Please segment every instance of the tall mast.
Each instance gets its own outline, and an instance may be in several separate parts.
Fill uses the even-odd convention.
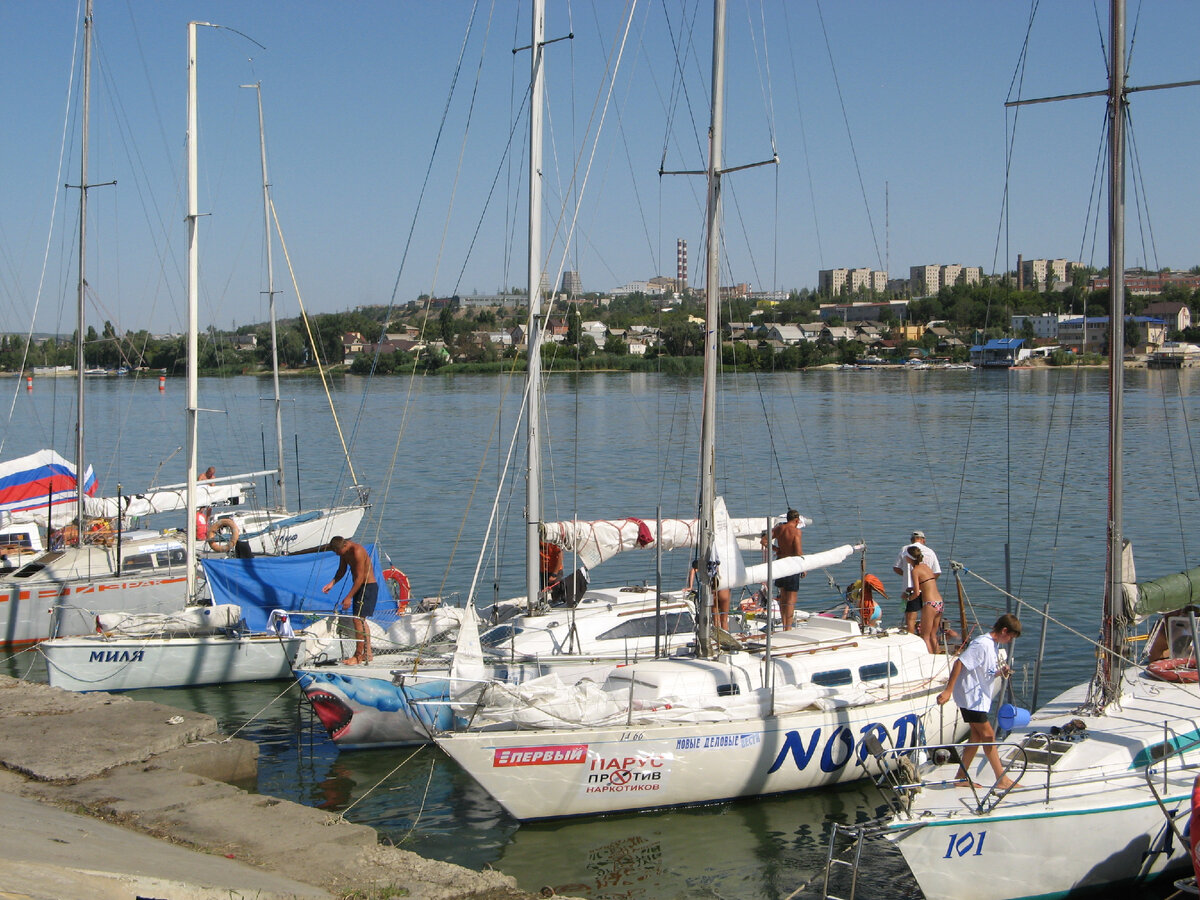
[[[194,598],[196,587],[197,445],[198,393],[198,231],[198,126],[197,103],[197,27],[203,23],[193,21],[188,23],[187,106],[187,212],[188,234],[187,291],[187,387],[186,395],[187,492],[187,521],[186,534],[189,556],[187,569],[187,597]]]
[[[85,387],[84,333],[85,325],[86,262],[86,236],[89,152],[90,90],[91,70],[91,32],[93,21],[92,0],[87,0],[84,23],[84,53],[83,57],[81,157],[78,264],[77,322],[76,349],[77,391],[77,413],[75,443],[78,542],[81,546],[83,541],[85,503],[84,499],[85,459],[84,440],[85,430],[84,399]],[[48,516],[47,529],[54,527]]]
[[[542,341],[541,254],[542,150],[542,127],[544,84],[544,0],[533,0],[532,8],[529,170],[528,296],[529,310],[527,345],[527,427],[526,529],[527,539],[526,585],[528,604],[535,604],[540,588],[541,456],[540,452],[541,376],[540,346]]]
[[[285,467],[281,412],[275,296],[273,276],[273,245],[271,224],[270,197],[261,88],[261,82],[251,85],[256,89],[258,110],[265,233],[271,349],[274,396],[274,412],[277,452],[276,504],[279,512],[286,512]]]
[[[1109,378],[1109,479],[1107,549],[1107,578],[1104,617],[1104,700],[1114,699],[1119,691],[1121,667],[1119,663],[1125,635],[1122,610],[1123,478],[1122,456],[1123,450],[1122,410],[1123,406],[1124,296],[1124,144],[1125,102],[1125,0],[1112,0],[1110,29],[1109,130],[1109,257],[1110,279]]]
[[[699,553],[697,584],[699,623],[699,647],[703,656],[708,656],[710,647],[713,591],[708,569],[714,540],[715,464],[716,377],[720,351],[719,306],[719,261],[721,206],[721,176],[723,129],[724,82],[725,0],[714,0],[710,139],[708,164],[706,298],[706,309],[700,468]]]

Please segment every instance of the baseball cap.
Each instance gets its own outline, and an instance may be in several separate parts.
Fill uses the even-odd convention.
[[[920,530],[914,530],[911,535],[911,540],[924,539],[926,536],[924,532]]]

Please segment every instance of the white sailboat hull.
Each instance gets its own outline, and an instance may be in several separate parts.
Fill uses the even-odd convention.
[[[147,613],[180,606],[186,598],[186,554],[179,542],[144,533],[131,535],[121,546],[122,572],[115,574],[116,546],[87,545],[49,551],[36,557],[21,557],[23,565],[0,576],[0,646],[15,648],[28,646],[54,636],[81,635],[95,632],[97,612]]]
[[[285,637],[263,634],[234,635],[212,635],[186,637],[106,639],[99,635],[57,639],[40,645],[39,649],[47,661],[48,680],[51,686],[74,691],[121,691],[152,687],[178,687],[288,678],[304,647],[304,636]]]
[[[367,665],[322,667],[295,672],[302,689],[334,742],[342,749],[419,744],[431,740],[426,724],[441,717],[448,729],[448,710],[429,706],[448,696],[452,659],[423,644],[436,636],[458,633],[459,610],[442,608],[430,613],[411,613],[392,623],[386,636],[397,646],[419,648],[418,653],[380,653],[385,642],[374,637],[375,659]],[[574,609],[557,608],[543,615],[506,618],[497,630],[510,635],[493,649],[477,677],[513,684],[555,672],[566,678],[597,665],[651,658],[655,652],[654,617],[658,608],[651,595],[639,590],[608,589],[589,590]],[[662,650],[669,652],[693,639],[691,606],[681,593],[663,594],[664,634],[660,634]],[[508,610],[525,606],[524,597],[503,603]],[[684,615],[683,626],[671,617]],[[393,672],[409,677],[393,680]]]
[[[885,745],[911,745],[920,741],[920,734],[954,733],[959,721],[942,720],[931,693],[915,701],[912,697],[831,711],[808,710],[773,717],[666,726],[566,730],[445,733],[435,736],[439,746],[461,765],[515,818],[521,821],[703,804],[827,787],[878,774],[878,765],[868,756],[862,742],[864,733],[882,733]]]
[[[308,513],[291,515],[272,512],[235,513],[225,511],[219,516],[214,511],[214,519],[227,516],[239,524],[239,540],[247,542],[255,555],[277,555],[315,549],[324,545],[335,535],[350,537],[355,533],[365,514],[366,507],[354,506],[312,511]]]
[[[893,819],[885,836],[898,847],[928,900],[969,896],[983,900],[1052,896],[1155,877],[1179,867],[1190,868],[1187,847],[1169,835],[1169,824],[1145,777],[1145,764],[1161,755],[1154,750],[1168,742],[1169,752],[1200,737],[1200,710],[1194,686],[1152,681],[1135,668],[1125,673],[1122,701],[1101,717],[1078,716],[1073,712],[1086,695],[1086,685],[1070,690],[1037,712],[1027,727],[1009,737],[1009,743],[1078,718],[1086,724],[1088,737],[1073,743],[1057,743],[1061,756],[1051,767],[1031,766],[1020,779],[1020,784],[988,814],[977,815],[970,790],[951,787],[955,767],[947,766],[924,774],[928,786],[916,798],[910,815]],[[1177,827],[1184,829],[1200,752],[1194,749],[1168,759],[1165,776],[1160,762],[1153,773],[1154,789],[1173,816],[1184,815]],[[991,771],[981,765],[973,774],[976,781],[990,786]]]

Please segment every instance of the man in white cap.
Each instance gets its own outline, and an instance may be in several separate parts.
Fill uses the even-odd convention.
[[[906,600],[905,615],[905,631],[918,635],[918,615],[921,611],[922,602],[918,594],[914,597],[912,578],[912,566],[907,553],[909,547],[915,545],[920,547],[923,562],[929,565],[935,577],[940,576],[941,568],[936,553],[926,546],[925,532],[915,529],[911,535],[910,543],[901,548],[893,568],[894,573],[904,576],[905,583],[902,597]]]

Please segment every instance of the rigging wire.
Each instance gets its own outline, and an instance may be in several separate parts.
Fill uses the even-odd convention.
[[[820,0],[815,4],[829,61],[846,131],[868,221],[869,230],[875,249],[878,264],[882,269],[883,261],[876,232],[874,227],[870,204],[865,186],[849,120],[845,102],[833,57],[831,43],[824,19]]]
[[[56,188],[51,205],[49,222],[38,283],[21,361],[21,372],[25,370],[46,278],[52,241],[55,232],[53,223],[57,216],[59,193]],[[77,1],[75,32],[67,88],[67,96],[61,133],[55,184],[62,183],[72,106],[71,99],[74,93],[75,72],[80,40],[79,29],[83,19],[80,5]],[[19,378],[13,390],[8,419],[11,423],[21,386]],[[0,437],[0,454],[7,440],[8,428]]]
[[[801,148],[810,205],[812,212],[814,233],[820,265],[824,266],[824,260],[819,219],[817,213],[812,173],[812,161],[808,151],[806,131],[804,123],[803,107],[800,101],[799,79],[794,51],[788,53],[791,64],[792,84],[795,95],[795,105],[801,143]],[[790,4],[784,2],[782,6],[786,40],[789,51],[796,46],[791,35],[790,20],[788,13]]]

